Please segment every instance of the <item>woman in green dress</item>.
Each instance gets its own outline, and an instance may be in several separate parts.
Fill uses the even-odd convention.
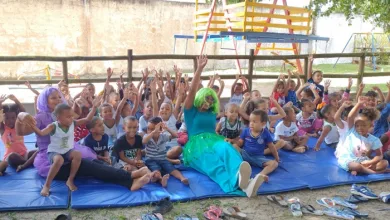
[[[219,110],[219,102],[216,94],[211,88],[203,88],[197,91],[200,83],[200,76],[207,63],[207,57],[202,55],[197,60],[197,69],[192,80],[189,92],[185,101],[184,108],[184,117],[188,132],[189,140],[183,151],[184,164],[206,175],[219,185],[223,191],[230,194],[243,195],[250,197],[255,196],[260,186],[264,180],[263,176],[258,174],[253,179],[249,180],[251,173],[251,168],[249,164],[243,160],[240,153],[229,143],[224,141],[224,137],[217,135],[215,131],[216,127],[216,117]]]

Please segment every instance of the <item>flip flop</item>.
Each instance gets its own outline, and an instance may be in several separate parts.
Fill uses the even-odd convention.
[[[175,220],[200,220],[198,218],[194,218],[186,214],[185,214],[178,216],[173,219]]]
[[[268,198],[267,199],[270,201],[283,207],[288,207],[288,205],[283,196],[279,195],[270,195],[266,197]]]
[[[343,198],[339,197],[333,197],[332,200],[333,200],[335,204],[346,207],[353,209],[357,209],[358,207],[358,206],[352,203],[350,203],[344,200]]]
[[[382,201],[385,203],[390,203],[390,192],[384,192],[380,193],[379,197],[381,200]]]
[[[319,210],[317,210],[311,205],[303,205],[301,208],[302,213],[307,214],[311,214],[321,216],[319,215],[324,215],[323,211]]]
[[[142,220],[163,220],[163,218],[161,214],[157,213],[145,213],[147,214],[142,214],[141,219]]]
[[[303,215],[301,210],[301,206],[299,202],[293,202],[295,203],[291,203],[289,207],[294,217],[299,217]]]
[[[222,216],[222,211],[219,207],[215,206],[210,206],[208,210],[203,213],[204,217],[209,220],[220,220],[221,214]]]
[[[247,219],[247,215],[245,213],[241,212],[241,211],[238,207],[232,206],[234,207],[230,207],[226,209],[224,209],[223,213],[230,217],[237,219]]]
[[[343,208],[342,210],[343,212],[358,218],[366,218],[368,217],[368,213],[366,213],[360,212],[354,209],[348,208]]]
[[[361,196],[355,195],[350,195],[345,201],[349,202],[350,203],[358,203],[367,201],[370,200]]]
[[[323,211],[325,215],[332,217],[344,219],[351,220],[355,219],[354,218],[354,216],[343,212],[340,210],[333,208],[325,208],[327,209],[323,209],[325,210]]]
[[[335,202],[332,199],[328,198],[323,198],[315,201],[318,203],[318,204],[327,208],[333,208],[335,206]]]

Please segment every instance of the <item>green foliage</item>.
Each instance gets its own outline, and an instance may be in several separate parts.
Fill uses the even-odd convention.
[[[378,26],[383,28],[387,31],[390,31],[390,0],[313,0],[308,7],[313,10],[313,16],[327,16],[331,14],[337,12],[342,13],[349,19],[353,19],[357,15],[362,15],[365,20],[369,20],[373,22]]]

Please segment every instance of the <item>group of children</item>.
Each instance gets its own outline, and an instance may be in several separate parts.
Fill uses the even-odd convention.
[[[221,135],[241,153],[243,159],[254,166],[263,167],[261,173],[268,182],[268,174],[276,169],[280,160],[278,153],[279,149],[302,154],[309,149],[307,143],[310,137],[319,138],[314,148],[317,152],[324,141],[327,147],[336,148],[336,155],[340,167],[354,174],[386,172],[390,155],[390,134],[389,130],[390,100],[390,93],[385,97],[379,88],[375,87],[363,96],[364,83],[360,85],[356,97],[357,103],[353,106],[349,96],[352,83],[350,78],[346,90],[329,92],[330,80],[326,80],[322,86],[323,76],[322,71],[314,71],[307,83],[302,82],[298,74],[288,71],[287,77],[282,73],[276,82],[269,99],[263,98],[259,89],[250,91],[245,77],[237,75],[231,91],[231,98],[217,118],[218,122],[215,132]],[[30,124],[36,134],[41,136],[50,135],[50,144],[47,151],[51,167],[41,194],[45,196],[49,194],[50,185],[61,166],[65,163],[71,163],[71,173],[66,183],[71,190],[77,189],[73,182],[81,160],[81,153],[73,149],[74,142],[78,142],[94,151],[99,162],[132,172],[145,166],[152,171],[151,182],[160,182],[163,187],[167,186],[168,178],[172,175],[185,184],[189,184],[188,179],[173,165],[182,163],[179,158],[188,139],[182,104],[185,100],[190,81],[187,75],[182,76],[181,70],[174,66],[175,77],[165,74],[161,71],[144,69],[143,76],[137,87],[133,83],[124,84],[122,78],[117,84],[117,90],[108,83],[114,71],[107,69],[107,79],[103,91],[97,95],[93,84],[87,84],[81,93],[72,98],[67,85],[63,81],[58,84],[60,98],[66,101],[62,104],[57,105],[54,111],[56,121],[42,130],[38,129],[34,123]],[[19,171],[31,165],[34,159],[35,151],[27,152],[23,139],[15,133],[15,124],[18,113],[25,110],[14,95],[4,96],[0,96],[1,112],[0,116],[2,141],[6,147],[4,161],[0,163],[0,176],[9,164]],[[213,89],[219,99],[225,84],[218,75],[213,75],[207,86]],[[1,105],[7,99],[14,101],[15,105]],[[38,95],[40,94],[27,83],[27,87]],[[218,81],[220,86],[214,84]],[[390,81],[388,87],[390,91]]]

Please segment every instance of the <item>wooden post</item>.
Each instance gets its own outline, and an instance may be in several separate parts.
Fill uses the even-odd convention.
[[[132,63],[133,59],[133,54],[132,49],[129,49],[127,55],[128,68],[127,69],[128,73],[127,82],[133,81],[132,80],[132,71],[133,67]]]
[[[309,58],[307,57],[305,57],[304,60],[304,77],[303,75],[304,79],[305,84],[306,83],[308,79],[308,73],[309,69],[308,71]]]
[[[252,91],[253,87],[252,89],[253,74],[254,60],[254,49],[251,49],[250,51],[250,55],[248,69],[248,79],[249,83],[248,81],[250,91]]]
[[[69,84],[68,73],[67,61],[65,60],[62,61],[63,76],[63,80],[64,80],[66,84]]]
[[[362,83],[364,74],[365,62],[365,55],[362,55],[360,58],[359,62],[358,77],[357,84],[357,88],[359,88],[359,85]]]

